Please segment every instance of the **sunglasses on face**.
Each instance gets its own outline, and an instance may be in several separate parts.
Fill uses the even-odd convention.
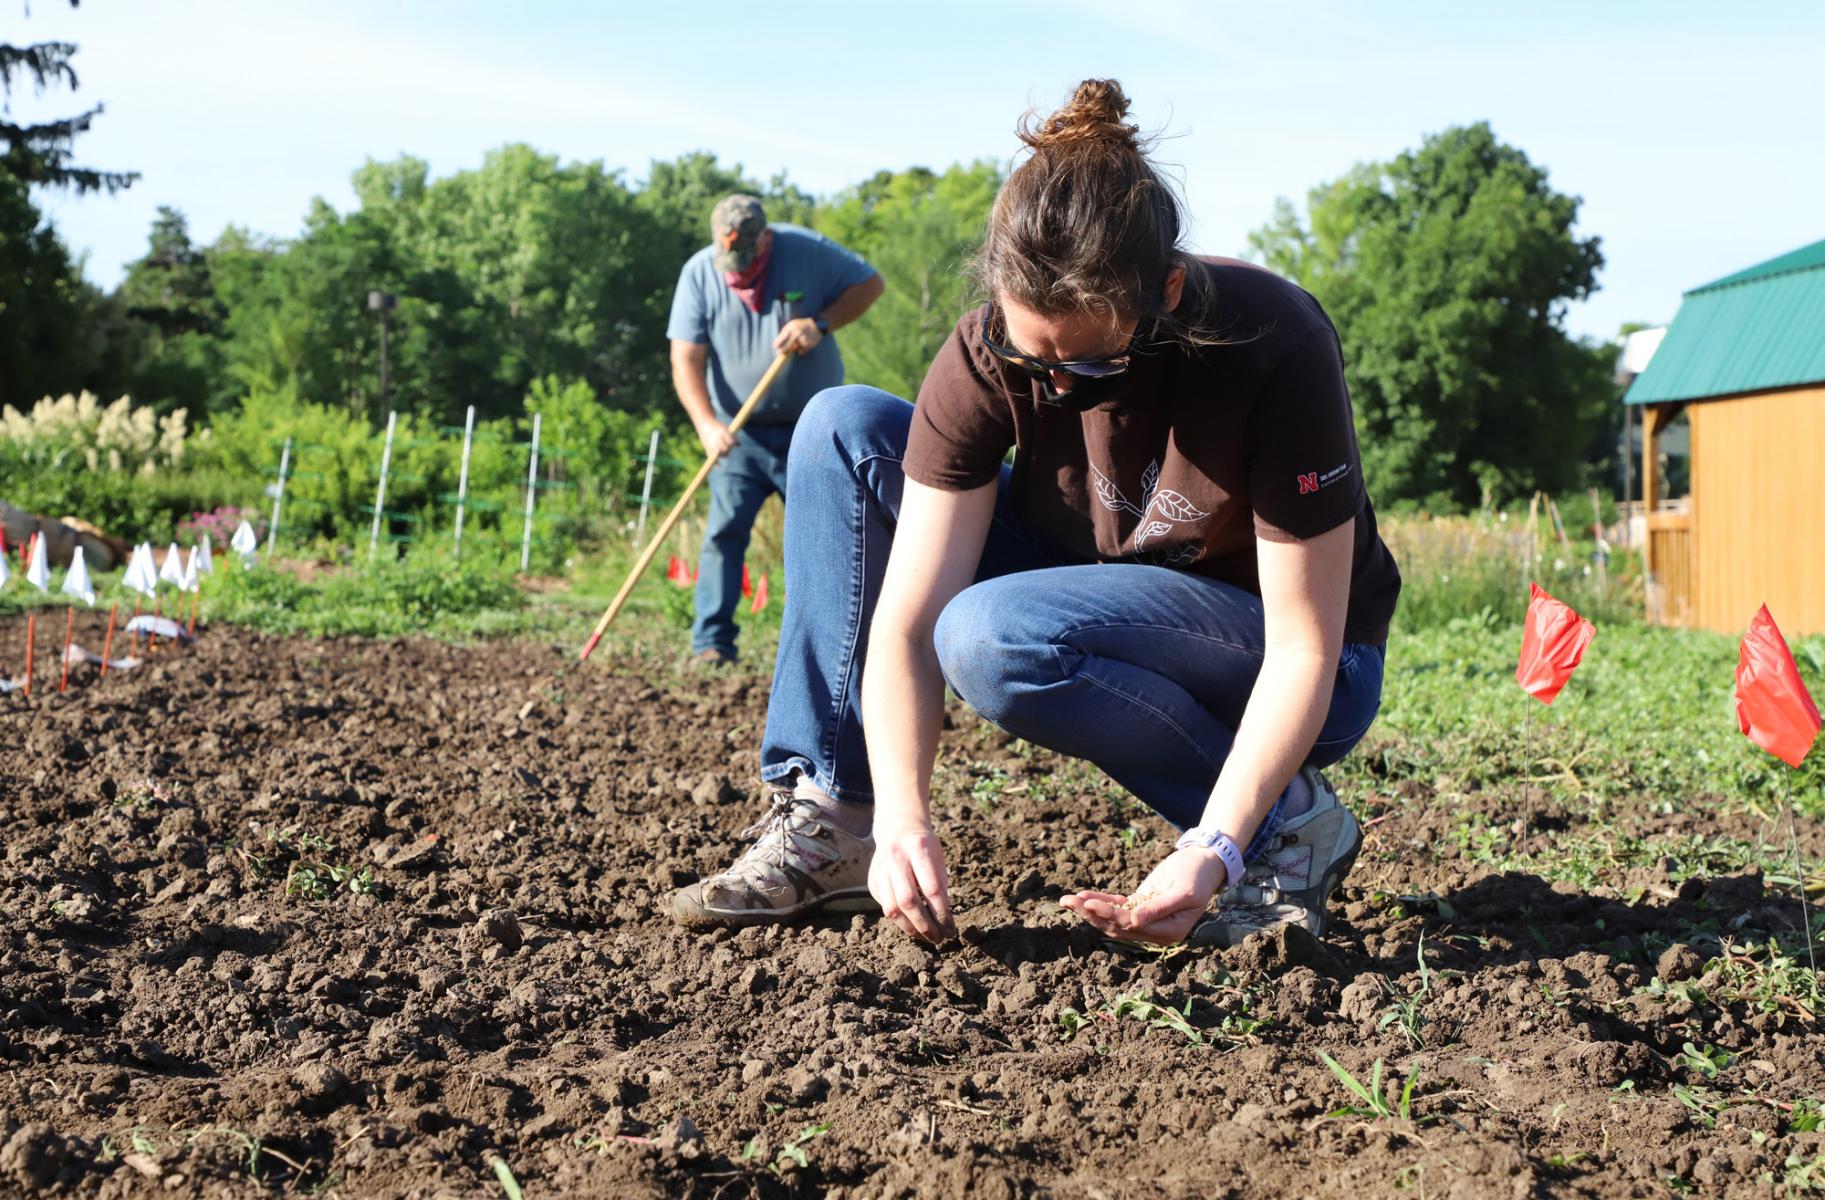
[[[992,308],[988,320],[983,324],[982,344],[999,359],[1033,379],[1049,383],[1053,372],[1068,375],[1078,380],[1109,380],[1125,374],[1130,368],[1133,355],[1133,338],[1123,350],[1111,355],[1087,360],[1052,361],[1025,354],[990,337],[988,331],[998,325],[998,313]]]

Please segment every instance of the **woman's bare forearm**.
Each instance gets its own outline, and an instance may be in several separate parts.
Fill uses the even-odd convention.
[[[1327,714],[1337,667],[1336,657],[1319,649],[1268,649],[1230,753],[1207,802],[1200,825],[1227,833],[1245,846],[1313,747]]]
[[[864,672],[861,700],[869,764],[875,792],[877,828],[930,825],[930,779],[937,748],[943,708],[943,682],[932,640],[897,624],[887,629],[878,618],[872,631]]]

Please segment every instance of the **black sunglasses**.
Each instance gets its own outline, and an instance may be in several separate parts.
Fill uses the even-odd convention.
[[[1056,372],[1087,380],[1106,380],[1121,376],[1131,368],[1135,339],[1131,337],[1128,346],[1118,353],[1094,359],[1067,361],[1052,361],[1025,354],[1015,349],[997,342],[990,337],[988,331],[996,323],[998,311],[992,306],[983,324],[982,343],[995,356],[1033,379],[1049,383],[1051,375]]]

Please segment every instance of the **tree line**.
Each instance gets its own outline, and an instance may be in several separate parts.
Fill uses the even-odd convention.
[[[599,161],[566,161],[519,143],[489,152],[478,166],[435,179],[419,158],[367,162],[354,172],[352,209],[312,199],[297,237],[278,238],[233,226],[200,243],[180,211],[161,206],[141,256],[111,292],[94,287],[35,205],[34,188],[129,186],[132,175],[71,167],[69,145],[93,111],[55,127],[0,127],[0,402],[23,411],[41,397],[85,390],[188,416],[191,427],[306,406],[377,427],[390,406],[430,424],[456,422],[471,404],[483,420],[521,417],[536,381],[581,385],[609,411],[671,424],[675,420],[663,331],[679,266],[708,240],[708,212],[722,194],[743,190],[763,197],[771,219],[808,225],[855,249],[881,269],[889,291],[865,318],[840,336],[851,378],[910,396],[957,316],[971,303],[962,268],[979,242],[1002,172],[993,162],[881,172],[831,197],[812,197],[783,176],[762,182],[702,151],[655,163],[638,182]],[[1342,336],[1365,466],[1379,501],[1449,508],[1604,482],[1619,417],[1610,371],[1614,349],[1573,339],[1563,327],[1567,305],[1592,293],[1603,261],[1599,239],[1577,231],[1579,199],[1553,190],[1546,170],[1482,123],[1443,130],[1414,149],[1313,188],[1300,208],[1284,200],[1249,240],[1250,255],[1311,291],[1334,317]],[[74,47],[0,47],[0,67],[57,82]],[[399,297],[388,317],[389,396],[380,395],[380,324],[367,299],[374,290]]]

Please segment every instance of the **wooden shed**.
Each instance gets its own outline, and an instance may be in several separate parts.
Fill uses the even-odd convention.
[[[1823,240],[1687,292],[1664,340],[1624,396],[1625,404],[1641,406],[1644,432],[1641,471],[1649,618],[1664,623],[1738,633],[1765,601],[1788,636],[1825,632],[1825,244]],[[1683,512],[1659,511],[1658,437],[1682,411],[1688,417],[1690,440],[1690,501]]]

